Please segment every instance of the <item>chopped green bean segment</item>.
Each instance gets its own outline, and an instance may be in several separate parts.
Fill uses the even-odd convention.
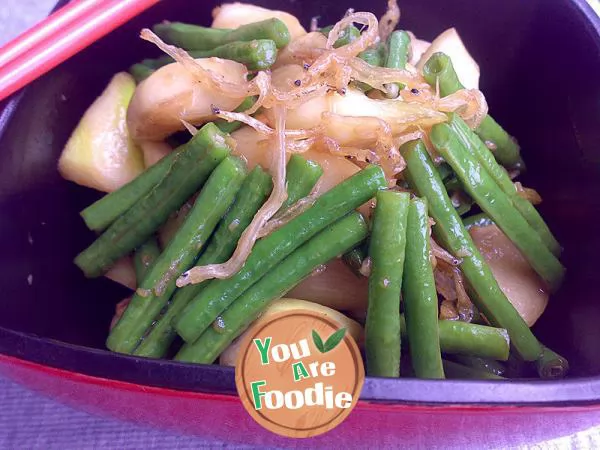
[[[176,22],[163,22],[154,26],[153,31],[162,39],[169,43],[188,50],[210,50],[223,45],[238,41],[271,40],[275,42],[277,48],[282,48],[290,42],[290,33],[284,22],[276,18],[272,18],[244,25],[232,30],[212,28]]]
[[[215,57],[235,61],[245,65],[248,70],[254,71],[267,69],[273,65],[276,59],[278,51],[275,42],[269,39],[258,39],[247,41],[238,41],[230,42],[208,50],[193,50],[188,53],[193,59]],[[156,59],[145,59],[140,63],[150,70],[156,70],[175,61],[169,56],[163,56]],[[130,70],[137,68],[140,64],[136,64]]]
[[[298,154],[293,154],[288,161],[286,168],[286,183],[288,196],[279,211],[284,211],[301,199],[309,195],[323,174],[323,169],[318,163],[304,158]]]
[[[389,35],[387,49],[388,47],[387,57],[385,61],[385,67],[395,69],[405,69],[408,58],[408,53],[410,46],[410,37],[406,31],[398,30],[393,32]],[[397,98],[399,90],[405,87],[403,83],[394,83],[391,85],[387,85],[388,92],[385,94],[391,98]]]
[[[438,317],[438,301],[430,255],[430,235],[429,220],[426,202],[418,198],[413,198],[408,209],[408,216],[406,238],[407,243],[404,270],[403,295],[404,309],[412,366],[417,377],[422,378],[444,378],[441,356]]]
[[[389,191],[377,192],[369,250],[371,261],[371,272],[369,278],[369,298],[366,323],[366,342],[365,340],[367,374],[371,376],[390,377],[399,377],[401,348],[400,329],[400,298],[405,254],[407,217],[410,197],[408,193]]]
[[[569,370],[569,364],[567,359],[553,351],[546,346],[542,346],[542,354],[536,362],[536,367],[539,377],[546,379],[556,379],[565,377]]]
[[[452,358],[453,361],[468,367],[475,369],[489,372],[495,375],[505,377],[507,370],[505,364],[496,360],[478,357],[462,355],[453,355]]]
[[[488,215],[484,213],[481,213],[470,216],[463,219],[463,224],[467,230],[475,226],[479,227],[483,227],[495,224],[492,219],[490,219]]]
[[[509,356],[510,342],[507,331],[505,329],[459,321],[447,320],[439,320],[438,324],[439,330],[440,351],[445,354],[470,356],[503,361],[507,360]],[[406,324],[404,315],[401,315],[401,321],[402,339],[408,339]]]
[[[136,63],[130,67],[129,71],[130,73],[138,84],[140,83],[154,73],[156,69],[150,67],[142,63]]]

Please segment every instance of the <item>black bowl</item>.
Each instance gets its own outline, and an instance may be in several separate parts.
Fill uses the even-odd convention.
[[[362,399],[425,402],[558,403],[600,400],[600,308],[595,259],[600,253],[600,236],[595,233],[595,220],[600,220],[600,20],[583,0],[526,1],[402,0],[402,25],[428,40],[450,26],[456,27],[481,67],[482,85],[494,117],[519,139],[529,169],[525,182],[538,190],[545,199],[540,209],[565,248],[563,261],[569,271],[565,283],[534,330],[539,339],[570,359],[572,369],[569,381],[555,382],[480,383],[475,390],[471,382],[367,379]],[[234,392],[233,370],[217,366],[198,366],[117,355],[104,350],[104,343],[115,304],[128,294],[126,290],[105,279],[87,280],[72,263],[73,257],[94,238],[77,213],[100,195],[62,180],[56,170],[57,157],[82,114],[114,73],[147,56],[157,54],[157,50],[137,37],[139,30],[163,19],[208,22],[214,2],[172,0],[161,3],[77,55],[3,104],[0,122],[0,353],[58,368],[134,383],[194,391]],[[321,16],[321,24],[335,21],[349,6],[382,14],[386,2],[272,1],[255,2],[297,14],[306,25],[312,16]]]

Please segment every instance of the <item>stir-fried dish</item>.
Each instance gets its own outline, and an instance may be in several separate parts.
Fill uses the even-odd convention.
[[[132,289],[132,295],[119,303],[105,345],[114,352],[197,363],[234,365],[241,337],[250,325],[282,310],[311,309],[330,316],[365,348],[367,375],[389,377],[450,378],[562,377],[569,370],[567,361],[538,341],[531,329],[564,277],[559,244],[535,207],[542,197],[514,180],[525,168],[517,142],[492,117],[479,86],[479,68],[454,28],[445,31],[430,43],[399,27],[400,11],[395,0],[389,0],[387,13],[379,21],[372,13],[349,10],[336,24],[321,24],[314,18],[308,32],[293,15],[246,4],[224,4],[214,10],[212,27],[166,21],[140,33],[148,43],[148,58],[115,75],[99,98],[89,107],[63,151],[58,167],[65,179],[108,193],[80,213],[88,227],[98,238],[74,260],[87,277],[106,276]]]

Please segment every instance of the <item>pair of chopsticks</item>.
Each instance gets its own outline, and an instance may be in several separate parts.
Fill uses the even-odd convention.
[[[1,101],[80,51],[158,2],[160,0],[73,0],[40,23],[4,46],[0,50],[0,101]]]

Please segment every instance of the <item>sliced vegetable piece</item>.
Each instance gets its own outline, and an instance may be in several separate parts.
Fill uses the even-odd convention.
[[[134,179],[144,170],[143,154],[133,141],[125,123],[127,109],[135,90],[135,81],[129,74],[122,72],[115,75],[102,93],[87,110],[73,132],[61,154],[58,164],[59,171],[64,178],[78,184],[105,192],[112,192]]]
[[[349,269],[341,259],[336,258],[325,265],[303,280],[286,295],[296,298],[311,301],[334,309],[346,311],[351,310],[355,312],[361,311],[366,312],[368,301],[368,279],[363,276],[358,277]]]
[[[138,86],[127,110],[127,126],[132,137],[136,142],[149,141],[161,141],[177,131],[186,130],[182,120],[197,126],[216,118],[212,107],[216,106],[223,110],[232,111],[243,102],[246,96],[234,97],[226,97],[206,83],[199,83],[190,71],[181,64],[170,64],[158,69]],[[245,66],[234,61],[216,58],[196,59],[198,65],[219,75],[227,82],[237,84],[245,82],[248,73]]]
[[[544,311],[548,303],[549,295],[544,283],[518,249],[502,231],[496,226],[492,224],[487,226],[473,226],[469,231],[474,243],[485,259],[501,289],[528,325],[532,327]]]

